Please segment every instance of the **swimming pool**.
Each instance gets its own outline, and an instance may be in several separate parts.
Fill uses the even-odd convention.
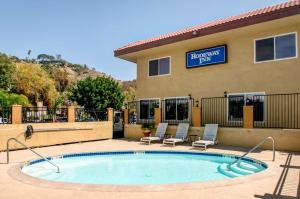
[[[52,161],[60,167],[61,173],[56,173],[54,167],[42,159],[34,160],[29,162],[21,168],[24,173],[33,177],[51,181],[90,184],[125,185],[169,184],[179,183],[202,182],[225,179],[234,178],[263,171],[267,168],[266,164],[257,160],[249,158],[244,158],[235,165],[228,166],[240,156],[215,153],[176,151],[114,151],[112,152],[99,152],[72,154],[68,154],[55,157],[49,157]]]

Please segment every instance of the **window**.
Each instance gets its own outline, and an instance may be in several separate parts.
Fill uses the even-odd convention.
[[[189,102],[190,102],[189,98],[172,98],[170,99],[165,99],[164,102],[164,106],[165,120],[179,120],[184,121],[189,119]]]
[[[297,57],[296,33],[288,33],[290,34],[281,35],[263,39],[256,40],[255,43],[255,61],[258,62],[277,60],[289,58],[293,58]]]
[[[170,74],[170,57],[165,57],[163,58],[152,60],[149,61],[149,76],[156,76]]]
[[[154,119],[154,114],[155,108],[158,108],[159,106],[159,99],[150,99],[148,100],[140,100],[140,119],[146,119],[144,120]]]
[[[243,117],[243,106],[250,105],[254,106],[254,121],[264,121],[264,93],[259,92],[261,93],[246,93],[232,94],[228,94],[228,121],[242,121]]]

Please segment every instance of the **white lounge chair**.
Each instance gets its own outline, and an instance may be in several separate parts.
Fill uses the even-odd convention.
[[[153,138],[151,135],[148,137],[144,137],[140,139],[140,142],[145,142],[149,144],[150,146],[152,140],[153,141],[158,141],[164,139],[164,136],[166,132],[167,126],[168,128],[168,123],[159,123],[158,127],[157,127],[155,136]]]
[[[213,145],[217,144],[217,136],[218,124],[206,124],[205,127],[203,137],[203,139],[199,138],[199,140],[192,143],[192,146],[195,147],[204,147],[206,151],[208,145]]]
[[[187,137],[189,126],[189,124],[187,123],[180,123],[177,128],[177,129],[176,133],[175,138],[170,137],[172,138],[165,139],[163,140],[163,144],[173,144],[174,147],[176,144],[177,143],[181,143],[185,141]]]

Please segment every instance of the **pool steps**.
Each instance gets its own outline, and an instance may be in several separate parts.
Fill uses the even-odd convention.
[[[259,171],[260,171],[260,169],[253,165],[243,162],[239,162],[233,165],[228,164],[230,163],[224,163],[218,166],[218,171],[224,175],[225,175],[231,178],[247,175],[255,173]]]

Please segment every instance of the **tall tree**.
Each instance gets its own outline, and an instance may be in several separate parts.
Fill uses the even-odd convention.
[[[110,77],[106,77],[99,77],[93,78],[89,77],[83,80],[78,81],[71,91],[70,99],[77,102],[78,104],[87,108],[95,108],[103,110],[109,107],[117,109],[121,108],[123,103],[124,98],[121,92],[120,88],[119,83]]]
[[[25,63],[17,63],[16,65],[15,80],[15,92],[18,93],[23,94],[29,98],[29,99],[33,104],[39,102],[39,101],[43,101],[45,105],[51,106],[58,93],[57,92],[55,86],[55,82],[50,76],[39,64]]]
[[[1,54],[0,52],[0,88],[5,90],[9,90],[12,88],[13,78],[13,74],[15,70],[15,66],[13,62],[11,61],[9,57],[4,54]]]

